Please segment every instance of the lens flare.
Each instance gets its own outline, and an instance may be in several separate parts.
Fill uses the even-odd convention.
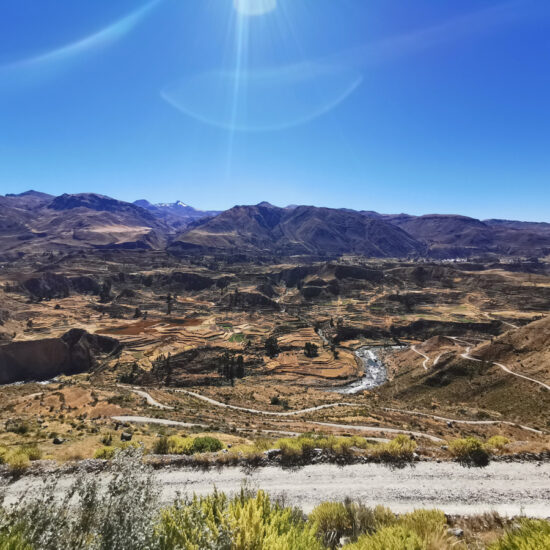
[[[263,15],[272,11],[276,9],[277,5],[277,0],[234,0],[234,6],[237,11],[242,15],[249,16],[256,16]]]
[[[321,64],[301,63],[295,65],[278,67],[259,71],[227,72],[216,71],[185,78],[166,87],[161,94],[166,101],[183,113],[205,123],[232,131],[257,132],[279,130],[308,122],[330,111],[351,95],[362,82],[362,75],[352,69]]]

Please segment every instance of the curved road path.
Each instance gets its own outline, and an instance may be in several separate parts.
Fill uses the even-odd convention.
[[[400,413],[408,415],[425,417],[430,418],[444,422],[451,422],[456,424],[475,425],[495,425],[502,424],[520,428],[527,431],[541,435],[545,433],[537,429],[507,421],[497,421],[483,420],[479,421],[467,420],[460,420],[443,417],[426,413],[392,408],[384,408],[384,411]]]
[[[504,371],[514,376],[521,378],[539,385],[550,391],[550,385],[536,379],[520,374],[509,369],[507,366],[497,362],[489,362],[492,364],[500,368]],[[474,357],[470,355],[471,350],[474,345],[464,340],[459,339],[455,337],[447,337],[455,341],[462,342],[466,344],[465,351],[460,355],[462,358],[476,362],[483,362],[483,360]]]

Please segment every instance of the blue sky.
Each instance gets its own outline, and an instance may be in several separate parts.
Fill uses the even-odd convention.
[[[119,0],[0,0],[0,193],[16,193],[32,188],[52,193],[95,191],[125,200],[144,198],[156,203],[180,199],[199,208],[219,209],[266,200],[279,205],[295,203],[418,214],[438,212],[490,217],[550,221],[550,3],[543,0]]]

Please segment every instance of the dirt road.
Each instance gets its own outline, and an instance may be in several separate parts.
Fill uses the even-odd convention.
[[[259,469],[248,476],[240,468],[227,468],[205,472],[197,470],[164,470],[156,473],[163,500],[167,502],[174,498],[177,492],[189,494],[208,494],[215,488],[230,493],[238,491],[244,482],[253,488],[263,489],[275,496],[285,495],[286,503],[299,506],[307,513],[320,502],[328,500],[342,500],[349,496],[368,505],[384,504],[399,513],[422,507],[436,507],[450,513],[467,515],[495,511],[508,515],[524,514],[535,517],[550,517],[550,464],[522,463],[494,463],[483,469],[468,469],[453,463],[426,462],[400,470],[393,470],[381,465],[371,464],[340,467],[333,465],[312,465],[299,470],[285,470],[273,467]],[[40,482],[37,478],[24,478],[11,485],[8,490],[8,502],[18,499],[25,490],[35,489]],[[61,492],[71,481],[71,476],[62,479]]]

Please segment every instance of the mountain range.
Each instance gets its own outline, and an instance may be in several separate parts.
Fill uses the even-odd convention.
[[[0,196],[0,252],[8,256],[21,253],[93,248],[164,249],[179,253],[217,253],[290,256],[295,255],[330,256],[353,254],[371,257],[458,258],[487,254],[503,256],[544,256],[550,254],[550,223],[491,219],[483,221],[464,216],[435,214],[421,216],[382,214],[376,212],[294,205],[282,208],[264,202],[257,205],[236,206],[223,212],[198,210],[182,202],[153,204],[143,199],[130,203],[94,193],[64,194],[57,197],[36,191]]]

